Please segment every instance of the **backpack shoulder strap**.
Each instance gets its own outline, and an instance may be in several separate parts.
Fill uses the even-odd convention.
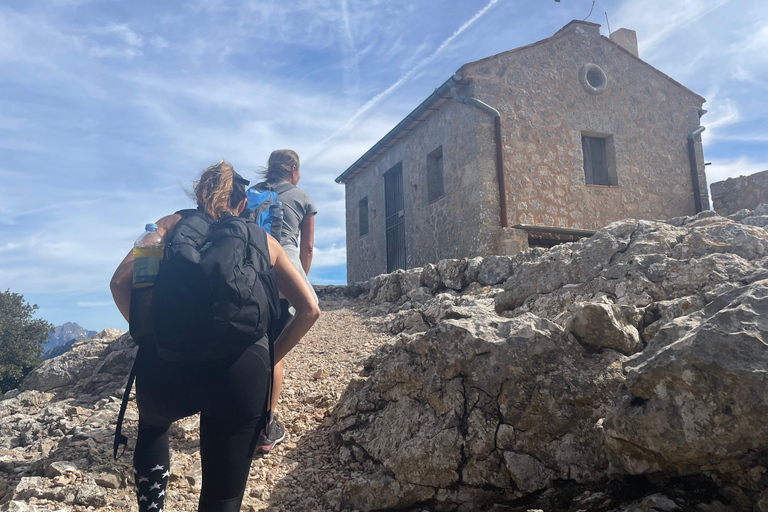
[[[278,194],[281,194],[286,192],[297,187],[291,183],[286,181],[283,181],[274,185],[271,189]]]
[[[267,270],[272,268],[266,230],[254,222],[247,222],[248,236],[248,242],[249,248],[253,249],[260,261],[260,270]],[[255,263],[255,258],[252,258]]]
[[[200,210],[194,209],[186,209],[175,212],[183,217],[172,230],[167,239],[165,249],[165,259],[170,259],[179,252],[188,253],[190,250],[194,252],[203,244],[210,230],[213,223],[209,216]]]

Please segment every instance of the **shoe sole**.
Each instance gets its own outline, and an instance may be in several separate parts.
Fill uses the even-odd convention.
[[[277,439],[272,443],[268,445],[264,445],[258,446],[256,447],[256,451],[263,453],[268,453],[278,444],[284,441],[286,436],[285,432],[281,437]]]

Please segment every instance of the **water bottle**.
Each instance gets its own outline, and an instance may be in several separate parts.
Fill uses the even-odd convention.
[[[154,285],[164,253],[164,245],[161,237],[157,232],[157,224],[146,224],[144,233],[134,242],[133,255],[134,259],[133,274],[133,281],[129,320],[129,327],[132,338],[139,344],[148,343],[153,335],[151,313]]]
[[[277,201],[269,207],[269,216],[272,220],[271,221],[270,234],[279,242],[281,241],[281,237],[284,217],[284,210],[281,202]]]
[[[133,253],[134,260],[133,283],[133,288],[140,288],[152,286],[158,273],[160,264],[163,258],[164,246],[161,236],[157,232],[157,224],[150,223],[145,226],[145,232],[138,238],[134,244]]]

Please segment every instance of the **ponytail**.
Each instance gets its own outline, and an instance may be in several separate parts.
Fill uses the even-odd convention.
[[[246,197],[245,187],[240,177],[236,174],[232,165],[223,160],[218,163],[209,167],[202,172],[194,184],[195,199],[208,215],[215,220],[221,219],[226,213],[235,214],[235,210],[240,202]]]
[[[291,175],[291,169],[295,164],[298,168],[300,164],[298,155],[294,150],[284,149],[282,150],[276,150],[272,152],[269,158],[267,166],[260,174],[264,177],[265,181],[272,183],[277,183],[284,180],[288,180]]]

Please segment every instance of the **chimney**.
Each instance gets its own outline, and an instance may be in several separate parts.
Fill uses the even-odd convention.
[[[639,57],[636,31],[624,28],[621,28],[610,34],[610,39],[635,56]]]

